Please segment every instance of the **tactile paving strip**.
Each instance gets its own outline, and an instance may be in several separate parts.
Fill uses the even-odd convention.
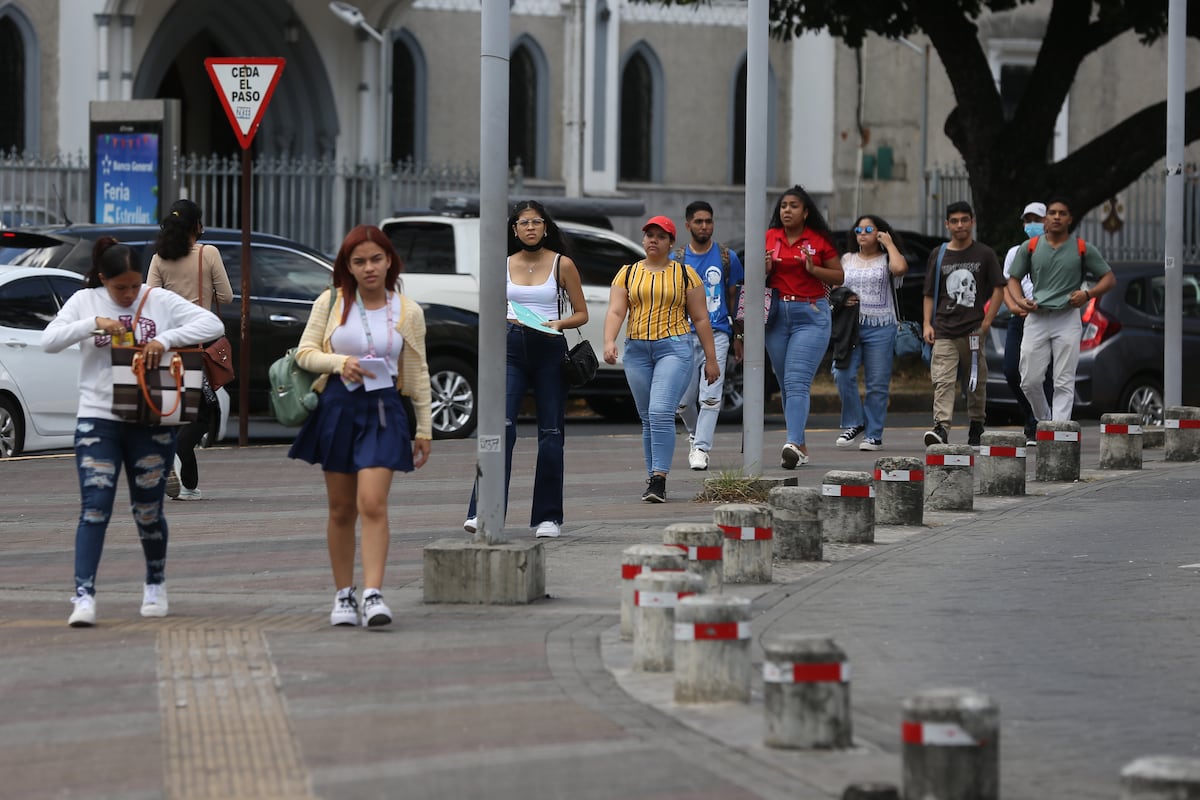
[[[157,643],[160,707],[162,711],[165,793],[167,798],[286,798],[300,800],[314,797],[299,745],[290,731],[284,702],[262,627],[244,625],[200,624],[195,619],[160,631]]]

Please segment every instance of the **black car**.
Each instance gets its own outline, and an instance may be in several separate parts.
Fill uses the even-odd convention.
[[[252,272],[249,318],[250,361],[249,388],[250,414],[269,415],[267,370],[272,362],[300,340],[314,298],[330,285],[333,264],[327,255],[279,236],[256,232],[251,234]],[[445,306],[426,304],[425,309],[427,328],[427,349],[433,393],[434,432],[436,439],[463,435],[462,431],[473,429],[477,411],[474,400],[477,356],[477,319]],[[158,231],[158,226],[72,225],[0,230],[0,264],[60,268],[83,274],[90,268],[92,247],[98,237],[110,235],[132,248],[144,274],[148,272]],[[233,347],[235,365],[240,364],[241,269],[241,231],[234,229],[206,229],[201,242],[219,248],[234,292],[234,300],[218,309]],[[236,408],[238,388],[232,384],[229,392]]]
[[[1165,277],[1162,263],[1116,262],[1111,264],[1116,278],[1116,288],[1085,305],[1082,316],[1081,347],[1075,382],[1075,410],[1082,415],[1095,417],[1108,412],[1140,414],[1145,425],[1163,423]],[[988,365],[987,404],[990,417],[1014,417],[1019,413],[1017,403],[1003,376],[1004,347],[1010,315],[1007,309],[1001,309],[984,345]],[[1182,364],[1195,364],[1200,357],[1200,264],[1184,265],[1182,280]],[[1182,402],[1187,405],[1200,405],[1200,369],[1182,370]]]

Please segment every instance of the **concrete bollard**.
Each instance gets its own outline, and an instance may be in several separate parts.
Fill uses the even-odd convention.
[[[849,748],[852,744],[852,725],[850,707],[849,665],[841,648],[830,637],[796,634],[786,634],[764,644],[763,690],[766,731],[764,742],[767,746],[783,748]]]
[[[986,432],[982,435],[978,461],[978,494],[983,495],[1006,496],[1022,496],[1026,494],[1027,455],[1025,435],[1019,432]]]
[[[725,583],[770,583],[772,579],[773,529],[770,509],[766,506],[753,504],[734,503],[718,506],[713,513],[713,521],[724,533],[723,554],[723,577]]]
[[[681,550],[686,556],[686,570],[704,578],[707,592],[719,592],[722,586],[724,534],[720,528],[713,524],[701,523],[674,523],[665,529],[663,535],[663,544]]]
[[[1137,759],[1124,767],[1121,771],[1122,794],[1120,800],[1200,800],[1200,757],[1151,756]]]
[[[621,582],[620,639],[629,640],[633,635],[634,578],[639,575],[657,571],[681,573],[687,569],[686,556],[676,548],[663,545],[633,545],[623,550],[621,564]]]
[[[673,667],[675,610],[680,599],[702,593],[704,589],[704,579],[692,573],[682,572],[654,572],[634,577],[633,642],[633,669],[650,672],[672,671]]]
[[[988,696],[970,689],[947,688],[924,691],[905,699],[902,706],[902,752],[903,796],[907,798],[935,798],[939,800],[999,800],[999,715],[997,707]]]
[[[1134,470],[1141,469],[1143,465],[1143,449],[1144,441],[1140,415],[1127,413],[1107,413],[1101,415],[1100,428],[1100,452],[1098,468],[1102,469],[1125,470]]]
[[[926,448],[924,494],[925,508],[935,510],[968,511],[973,510],[974,486],[974,450],[968,445],[935,444]]]
[[[1169,406],[1164,413],[1164,429],[1165,460],[1179,462],[1200,460],[1200,408],[1185,406]]]
[[[875,520],[877,524],[904,525],[922,525],[924,505],[924,465],[921,459],[913,457],[885,457],[877,459],[873,476],[875,483]]]
[[[822,561],[823,551],[820,514],[821,504],[820,490],[813,487],[801,487],[785,486],[772,489],[767,498],[772,517],[775,554],[778,558],[788,560]]]
[[[1037,450],[1035,469],[1035,477],[1037,481],[1050,482],[1059,481],[1064,482],[1077,481],[1080,476],[1080,465],[1081,429],[1079,423],[1074,421],[1038,421],[1036,434]]]
[[[751,603],[747,597],[693,596],[681,599],[675,611],[674,640],[674,700],[678,703],[699,703],[732,701],[749,703],[752,667],[750,650],[751,640]]]
[[[847,787],[842,796],[841,800],[901,800],[899,790],[893,784],[877,783],[856,783]]]
[[[848,543],[873,543],[875,522],[875,496],[871,473],[851,471],[831,470],[824,475],[821,488],[822,500],[822,534],[825,541]]]

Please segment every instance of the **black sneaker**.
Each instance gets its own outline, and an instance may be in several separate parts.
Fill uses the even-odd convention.
[[[666,476],[655,474],[650,477],[647,482],[648,486],[647,490],[642,494],[642,500],[646,502],[663,503],[666,501]]]
[[[979,421],[971,421],[968,434],[968,445],[972,447],[979,447],[981,444],[981,437],[985,430],[984,423]]]
[[[1027,423],[1024,427],[1024,433],[1027,446],[1036,446],[1037,421],[1035,420]]]
[[[835,440],[835,446],[840,447],[849,447],[865,430],[865,426],[852,426],[844,430],[840,436]]]
[[[938,444],[948,444],[948,432],[945,426],[940,423],[935,423],[932,429],[928,431],[924,434],[924,442],[926,446]]]

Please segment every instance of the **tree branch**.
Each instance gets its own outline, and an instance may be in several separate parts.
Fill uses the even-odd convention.
[[[1051,189],[1070,195],[1078,209],[1074,212],[1076,217],[1112,196],[1113,188],[1129,185],[1164,156],[1166,136],[1166,101],[1140,110],[1049,169]],[[1185,145],[1200,139],[1200,87],[1187,92],[1185,100],[1184,137]]]

